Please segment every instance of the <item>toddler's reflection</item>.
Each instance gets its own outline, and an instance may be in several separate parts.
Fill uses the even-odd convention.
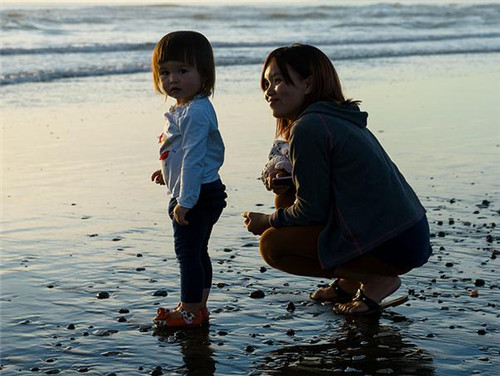
[[[184,365],[177,369],[176,372],[180,372],[182,375],[197,376],[211,376],[215,374],[216,366],[214,358],[214,351],[211,346],[209,338],[209,326],[182,331],[178,330],[157,330],[152,334],[157,336],[159,341],[174,341],[180,344],[180,348],[183,356]]]

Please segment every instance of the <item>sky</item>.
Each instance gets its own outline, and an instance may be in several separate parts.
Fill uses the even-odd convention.
[[[157,3],[198,4],[235,3],[270,3],[270,0],[186,0],[103,0],[0,0],[0,4],[28,4],[33,3],[42,4],[53,4],[55,5],[64,3],[81,4],[146,4]],[[412,2],[417,3],[447,2],[452,3],[470,3],[474,1],[478,3],[485,2],[494,2],[499,0],[414,0],[333,0],[327,1],[338,3],[347,2],[352,4],[357,3],[361,4],[364,3],[408,3]],[[314,3],[327,2],[326,0],[272,0],[272,3]]]
[[[108,4],[112,3],[119,4],[137,4],[160,3],[196,4],[225,3],[269,3],[269,0],[193,0],[146,0],[142,1],[138,0],[52,0],[1,0],[1,3],[12,4],[23,4],[36,3],[53,4],[70,3],[77,4],[75,3],[86,4]],[[304,2],[304,0],[273,0],[273,3],[295,3]]]

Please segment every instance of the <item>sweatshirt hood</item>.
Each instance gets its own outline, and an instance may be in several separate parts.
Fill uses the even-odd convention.
[[[365,128],[367,124],[368,113],[360,110],[356,104],[338,104],[331,102],[325,101],[321,101],[312,104],[305,109],[299,116],[296,120],[297,120],[309,113],[323,113],[332,116],[332,115],[347,121],[361,128]]]

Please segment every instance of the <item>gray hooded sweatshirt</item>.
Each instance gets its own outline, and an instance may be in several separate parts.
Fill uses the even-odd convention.
[[[417,196],[372,133],[366,128],[368,113],[360,111],[356,105],[340,105],[330,102],[316,102],[305,109],[292,125],[290,137],[290,156],[293,166],[292,176],[296,190],[296,198],[293,205],[285,209],[279,209],[271,215],[270,223],[274,227],[293,226],[326,225],[319,237],[319,258],[323,268],[332,268],[360,256],[411,227],[424,217],[425,211]]]

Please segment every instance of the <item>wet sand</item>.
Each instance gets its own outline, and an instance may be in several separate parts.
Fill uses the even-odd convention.
[[[10,108],[2,113],[2,182],[1,359],[2,375],[41,374],[136,375],[331,375],[338,374],[449,375],[494,375],[500,372],[499,318],[500,290],[498,277],[500,193],[498,100],[500,71],[454,69],[441,76],[439,67],[432,76],[409,78],[401,74],[366,82],[344,79],[349,96],[363,100],[363,108],[370,113],[370,126],[419,195],[429,214],[434,252],[428,264],[405,275],[399,293],[410,295],[409,303],[387,310],[378,318],[350,319],[334,315],[329,307],[309,301],[308,294],[328,280],[295,277],[268,268],[258,256],[258,239],[244,230],[240,213],[247,210],[271,212],[273,199],[257,179],[273,137],[273,122],[256,86],[243,79],[232,84],[230,71],[223,74],[214,100],[228,152],[222,175],[229,192],[228,206],[214,232],[210,246],[214,270],[213,288],[210,300],[211,324],[207,329],[155,333],[150,322],[157,305],[174,306],[178,300],[178,270],[173,252],[171,226],[166,213],[167,199],[160,188],[149,182],[149,174],[157,168],[155,136],[161,131],[163,106],[161,98],[149,94],[139,98],[99,96],[102,83],[80,80],[75,86],[87,100],[59,105]],[[249,295],[260,289],[265,296],[257,299]],[[258,74],[258,68],[249,68],[248,77]],[[136,85],[150,78],[139,74]]]

